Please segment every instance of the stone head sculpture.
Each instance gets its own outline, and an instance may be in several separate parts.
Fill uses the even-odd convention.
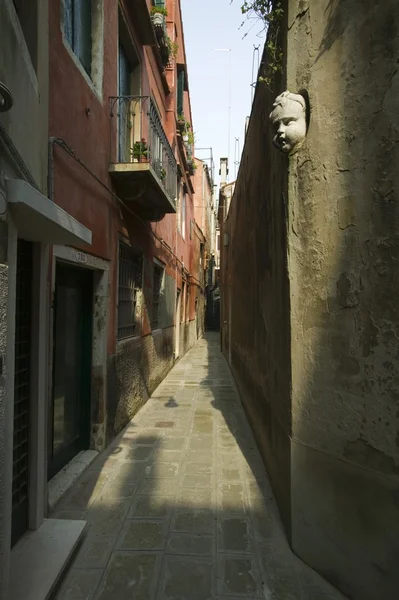
[[[276,98],[273,106],[273,110],[269,117],[276,131],[273,141],[274,145],[282,152],[288,154],[293,154],[298,150],[305,140],[307,130],[306,113],[306,102],[302,95],[285,91]]]

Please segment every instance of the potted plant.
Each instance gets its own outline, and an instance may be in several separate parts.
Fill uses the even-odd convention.
[[[163,184],[165,182],[166,176],[166,172],[165,168],[161,167],[160,172],[160,178]]]
[[[148,162],[149,154],[149,150],[146,142],[144,138],[141,138],[141,140],[134,143],[132,151],[134,161],[137,162]]]
[[[155,28],[156,27],[160,27],[164,28],[165,26],[165,22],[167,14],[167,10],[165,7],[157,6],[153,6],[151,10],[152,21]]]
[[[191,177],[192,176],[193,176],[197,167],[193,159],[189,159],[187,165],[188,163],[188,171]]]
[[[167,44],[169,51],[169,56],[173,58],[174,59],[176,59],[179,48],[179,46],[176,41],[175,43],[168,35],[167,38]]]
[[[186,120],[183,114],[179,114],[177,118],[177,126],[181,134],[183,134],[191,127],[190,123],[187,121]]]

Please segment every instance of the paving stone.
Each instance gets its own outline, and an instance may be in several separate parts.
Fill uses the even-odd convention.
[[[213,444],[213,435],[202,434],[200,435],[195,435],[190,438],[189,445],[189,451],[196,450],[208,450],[212,448]]]
[[[211,475],[213,471],[213,467],[212,464],[205,463],[199,462],[189,461],[183,464],[183,470],[185,474],[193,475],[198,474],[198,475],[202,474]]]
[[[55,597],[55,600],[93,600],[97,588],[103,573],[102,569],[96,569],[84,570],[72,568],[67,574]]]
[[[145,461],[151,457],[154,452],[154,448],[152,446],[148,446],[134,445],[135,446],[125,448],[124,454],[125,456],[125,460],[134,461]]]
[[[220,502],[220,506],[223,511],[230,512],[242,511],[246,509],[245,494],[245,488],[244,484],[238,483],[224,483],[219,486]]]
[[[181,507],[190,507],[209,508],[213,506],[214,496],[213,490],[209,488],[207,489],[184,488],[179,490],[176,497],[176,506]]]
[[[256,595],[260,592],[260,587],[257,572],[255,558],[224,556],[220,556],[218,562],[218,590],[219,594],[233,594],[240,595],[245,597],[249,594]]]
[[[117,548],[125,550],[160,550],[164,548],[166,541],[166,535],[167,531],[164,521],[145,521],[127,520],[125,525],[116,544]]]
[[[165,497],[155,496],[151,494],[149,495],[136,495],[127,518],[148,519],[152,518],[157,519],[168,517],[172,507],[172,503],[169,497]]]
[[[164,439],[162,442],[162,448],[165,450],[182,450],[185,445],[187,442],[187,438],[183,437],[180,438],[176,437],[177,438]]]
[[[160,600],[210,600],[214,598],[214,564],[210,561],[206,562],[197,558],[193,559],[184,557],[170,556],[165,557],[165,563],[158,598]]]
[[[146,477],[159,478],[172,478],[177,476],[179,472],[179,463],[155,462],[149,469],[146,473]]]
[[[202,534],[171,533],[167,543],[166,551],[172,554],[208,556],[213,554],[215,545],[213,536],[206,536]]]
[[[117,538],[117,534],[108,534],[98,533],[89,530],[87,535],[78,551],[74,564],[75,567],[80,568],[92,569],[95,568],[105,568],[115,545]]]
[[[199,419],[195,419],[193,427],[193,431],[194,433],[198,433],[211,434],[213,431],[213,423],[211,420]]]
[[[220,470],[220,479],[225,482],[239,481],[242,479],[242,475],[240,469],[234,468],[223,468],[223,466]]]
[[[169,450],[162,448],[161,448],[157,450],[157,456],[156,454],[157,461],[153,461],[151,462],[156,462],[158,461],[161,462],[180,463],[183,457],[182,452],[179,450]]]
[[[138,494],[148,494],[166,496],[175,496],[176,492],[176,483],[174,479],[154,478],[146,478],[141,484],[138,489]]]
[[[95,600],[126,600],[129,598],[136,600],[148,600],[153,596],[156,587],[160,558],[159,554],[149,553],[140,553],[117,551],[113,555],[99,588],[99,594]]]
[[[112,500],[108,498],[98,498],[87,515],[87,521],[90,527],[90,531],[105,534],[109,534],[116,533],[120,530],[129,510],[130,502],[129,500]]]
[[[218,549],[222,552],[228,553],[237,552],[242,554],[252,552],[254,551],[250,530],[250,523],[248,519],[230,517],[232,518],[222,518],[218,524]]]
[[[205,533],[210,534],[214,533],[215,527],[215,515],[213,511],[209,509],[193,508],[189,509],[185,509],[177,509],[172,519],[171,531],[174,531],[190,533],[194,532],[197,533]]]
[[[181,487],[196,488],[204,488],[212,486],[212,474],[197,473],[195,474],[189,474],[183,475],[180,483]]]
[[[213,450],[207,449],[203,449],[199,451],[197,450],[189,450],[185,455],[187,462],[198,462],[212,464],[214,460]]]

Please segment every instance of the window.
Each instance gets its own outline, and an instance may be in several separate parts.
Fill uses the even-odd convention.
[[[125,339],[137,335],[137,306],[140,294],[142,290],[142,276],[143,258],[141,254],[122,242],[119,242],[119,263],[118,286],[118,340]]]
[[[181,213],[181,231],[183,239],[185,239],[186,235],[186,192],[184,188],[183,188],[182,192]]]
[[[91,0],[64,0],[64,35],[74,53],[81,63],[88,75],[91,75],[92,43],[92,4]]]
[[[185,77],[185,72],[183,69],[179,69],[178,73],[177,86],[177,114],[178,116],[184,114],[184,99]]]
[[[153,290],[152,313],[152,317],[151,321],[152,329],[158,328],[159,324],[159,311],[162,285],[163,281],[164,268],[158,264],[154,264],[153,281]]]

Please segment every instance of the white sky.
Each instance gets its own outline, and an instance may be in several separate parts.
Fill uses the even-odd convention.
[[[240,153],[243,149],[245,120],[250,113],[252,72],[254,45],[259,47],[259,61],[262,55],[264,42],[261,24],[252,20],[239,27],[245,18],[241,13],[241,0],[198,0],[181,0],[193,122],[197,149],[212,147],[215,164],[215,179],[218,184],[220,158],[229,155],[230,181],[235,179],[235,170],[234,162],[237,149],[235,139],[239,137]],[[230,151],[228,154],[228,119],[229,96],[231,100],[230,137]],[[210,154],[199,150],[196,154],[199,158],[204,158]],[[228,49],[232,52],[219,52],[212,49]],[[229,82],[232,87],[229,95]],[[259,63],[256,56],[255,64]],[[242,39],[247,31],[248,35]]]

